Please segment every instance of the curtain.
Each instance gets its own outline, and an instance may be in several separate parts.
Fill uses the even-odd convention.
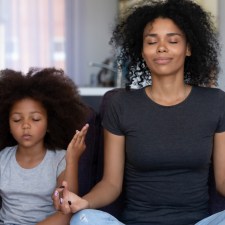
[[[0,69],[8,68],[27,72],[30,67],[55,67],[65,69],[66,53],[66,21],[65,0],[0,0]]]

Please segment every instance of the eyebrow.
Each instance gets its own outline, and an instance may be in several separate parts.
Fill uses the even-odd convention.
[[[34,112],[30,112],[30,114],[36,114],[34,113],[42,114],[42,112],[40,111],[32,111]],[[21,115],[19,114],[23,114],[19,112],[14,112],[12,113],[10,114],[12,115],[17,114]]]
[[[184,36],[180,33],[168,33],[165,35],[170,37],[173,36]],[[149,33],[145,35],[144,34],[144,38],[149,37],[156,37],[159,35],[154,33],[153,33]]]

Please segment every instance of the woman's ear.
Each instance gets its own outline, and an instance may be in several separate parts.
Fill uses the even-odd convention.
[[[191,56],[191,49],[189,43],[187,46],[186,52],[186,56]]]

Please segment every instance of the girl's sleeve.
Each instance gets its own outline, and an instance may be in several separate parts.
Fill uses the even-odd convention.
[[[66,166],[66,161],[65,157],[66,153],[66,150],[58,150],[57,153],[57,177],[65,170]]]

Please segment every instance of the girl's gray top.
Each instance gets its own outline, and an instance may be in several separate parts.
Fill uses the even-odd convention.
[[[65,168],[66,164],[65,157],[65,150],[47,150],[45,157],[39,165],[31,169],[24,169],[17,163],[15,155],[17,146],[12,147],[8,147],[0,151],[0,195],[2,198],[2,207],[0,210],[0,224],[13,224],[34,225],[55,212],[55,211],[51,197],[57,185],[57,178]]]

